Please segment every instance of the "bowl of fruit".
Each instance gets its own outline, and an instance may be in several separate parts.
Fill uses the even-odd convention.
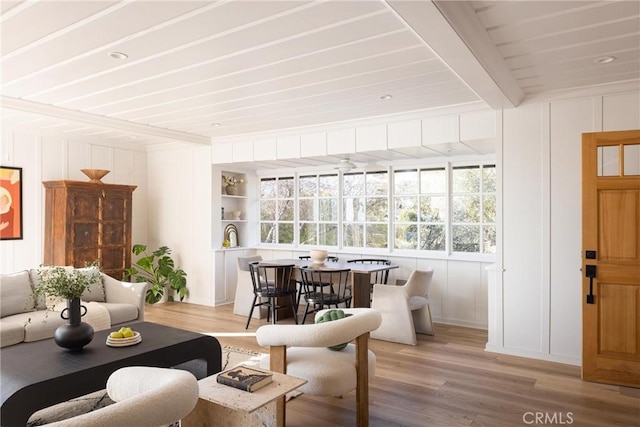
[[[106,345],[114,347],[120,347],[138,344],[142,339],[140,333],[136,331],[133,331],[130,327],[126,327],[122,326],[118,331],[112,331],[107,338]]]

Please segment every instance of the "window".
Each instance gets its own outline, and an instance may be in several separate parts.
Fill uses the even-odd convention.
[[[440,251],[446,251],[447,188],[445,167],[434,169],[421,169],[399,170],[394,171],[394,244],[396,249],[404,249]]]
[[[496,184],[495,165],[475,166],[452,167],[452,219],[451,228],[453,252],[495,253],[496,243],[496,227],[495,223],[496,217]]]
[[[387,170],[379,172],[355,173],[347,173],[343,175],[343,246],[349,247],[388,248],[388,201],[389,187]]]
[[[308,173],[293,177],[265,177],[260,180],[260,224],[261,242],[275,244],[295,244],[300,247],[311,246],[333,246],[341,248],[385,248],[407,251],[430,251],[445,254],[458,253],[491,254],[496,253],[496,167],[492,164],[476,164],[470,165],[448,165],[422,168],[418,167],[367,172],[331,173]]]
[[[327,174],[325,175],[310,175],[300,176],[298,182],[299,230],[299,242],[300,246],[309,245],[338,246],[338,205],[339,183],[338,174]]]
[[[293,244],[294,240],[294,177],[284,177],[282,178],[263,178],[260,182],[260,223],[261,243]]]

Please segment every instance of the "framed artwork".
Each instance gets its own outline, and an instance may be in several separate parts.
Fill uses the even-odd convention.
[[[4,166],[0,166],[0,240],[14,240],[23,239],[22,202],[22,168]]]
[[[238,238],[238,231],[236,226],[232,224],[230,224],[225,227],[224,234],[224,239],[228,241],[229,241],[229,247],[237,247],[239,239]]]

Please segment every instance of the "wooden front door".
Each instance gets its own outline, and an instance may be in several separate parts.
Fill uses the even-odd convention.
[[[582,215],[583,219],[582,244],[582,267],[583,347],[582,376],[584,380],[636,387],[640,387],[640,130],[583,134],[582,147]]]

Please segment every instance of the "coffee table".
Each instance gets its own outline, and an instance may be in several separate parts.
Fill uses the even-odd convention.
[[[217,339],[210,336],[148,322],[140,322],[131,325],[134,330],[141,333],[142,343],[127,347],[109,347],[105,343],[110,330],[96,332],[92,342],[81,352],[70,352],[56,345],[52,339],[20,344],[4,348],[0,352],[0,392],[2,405],[0,415],[3,427],[24,426],[31,414],[43,408],[105,388],[107,380],[111,373],[124,366],[137,366],[173,367],[194,360],[206,360],[206,376],[213,375],[221,370],[221,348]]]

